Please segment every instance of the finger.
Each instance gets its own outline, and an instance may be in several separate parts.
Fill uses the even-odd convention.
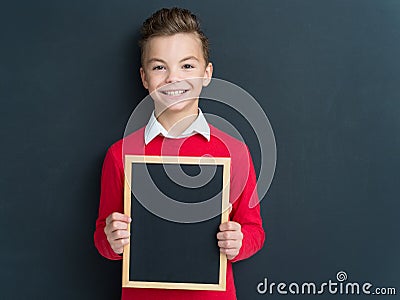
[[[219,227],[220,231],[230,231],[241,230],[241,225],[239,223],[232,221],[222,223]]]
[[[220,240],[242,240],[243,238],[243,233],[240,231],[225,231],[217,233],[217,239]]]
[[[219,241],[218,244],[219,247],[225,249],[240,249],[240,248],[242,244],[240,240],[225,240],[223,241]]]
[[[130,239],[129,237],[125,237],[125,238],[116,239],[112,239],[110,238],[109,242],[113,249],[114,249],[118,248],[123,247],[129,243]]]
[[[113,249],[113,251],[117,254],[123,254],[123,247],[121,248]]]
[[[238,255],[239,251],[238,249],[230,249],[220,248],[220,252],[227,255],[229,259]]]
[[[113,221],[113,222],[105,226],[104,231],[107,234],[105,235],[109,235],[113,232],[119,230],[127,230],[128,228],[128,224],[120,221]]]
[[[109,224],[114,221],[119,221],[127,223],[131,222],[131,218],[128,216],[124,214],[116,212],[115,212],[111,214],[106,218],[106,224]]]
[[[128,231],[124,230],[119,230],[112,232],[109,236],[110,240],[112,241],[121,239],[125,239],[130,237],[130,233]]]
[[[129,239],[119,239],[121,240],[117,240],[112,243],[110,243],[111,247],[115,253],[119,254],[123,253],[124,246],[128,244],[129,244]]]
[[[128,228],[128,224],[124,222],[120,221],[114,221],[108,225],[111,231],[122,230],[127,230]]]
[[[119,221],[127,223],[131,222],[131,218],[128,216],[124,214],[116,212],[112,213],[106,218],[106,224],[109,224],[114,221]]]

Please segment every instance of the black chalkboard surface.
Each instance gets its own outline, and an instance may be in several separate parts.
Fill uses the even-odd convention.
[[[126,155],[125,160],[125,214],[131,216],[132,220],[130,228],[131,237],[130,244],[125,247],[123,266],[123,287],[216,290],[225,290],[226,270],[226,256],[219,252],[216,236],[220,224],[228,220],[230,158],[225,158],[140,156]]]

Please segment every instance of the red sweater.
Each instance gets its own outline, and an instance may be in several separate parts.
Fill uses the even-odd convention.
[[[123,164],[123,158],[125,154],[143,155],[196,156],[231,157],[230,200],[232,204],[232,211],[230,215],[230,220],[240,223],[244,237],[239,254],[232,260],[228,261],[227,268],[226,291],[204,291],[128,288],[122,288],[122,300],[136,299],[141,300],[178,300],[182,299],[199,300],[209,300],[213,299],[224,300],[231,300],[236,299],[236,293],[231,263],[248,258],[262,247],[265,239],[265,235],[262,225],[259,205],[251,205],[258,202],[258,197],[255,191],[256,185],[256,178],[252,161],[247,146],[243,143],[210,125],[211,136],[209,141],[199,134],[179,139],[171,139],[158,136],[147,145],[144,144],[144,127],[112,145],[107,152],[103,165],[101,181],[101,191],[99,211],[94,238],[95,244],[100,254],[109,259],[120,260],[121,256],[113,252],[104,233],[105,219],[113,212],[123,212],[124,169]]]

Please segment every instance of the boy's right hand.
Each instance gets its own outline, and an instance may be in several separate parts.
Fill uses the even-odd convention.
[[[115,212],[111,214],[106,218],[106,225],[104,229],[108,241],[110,245],[114,252],[118,254],[122,254],[124,246],[128,244],[129,240],[130,234],[128,230],[129,223],[131,222],[131,218],[125,215],[120,213]]]

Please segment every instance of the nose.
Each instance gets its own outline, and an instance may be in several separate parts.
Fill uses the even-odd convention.
[[[167,73],[166,82],[167,83],[174,83],[179,81],[180,80],[178,75],[178,71],[177,70],[169,69]]]

